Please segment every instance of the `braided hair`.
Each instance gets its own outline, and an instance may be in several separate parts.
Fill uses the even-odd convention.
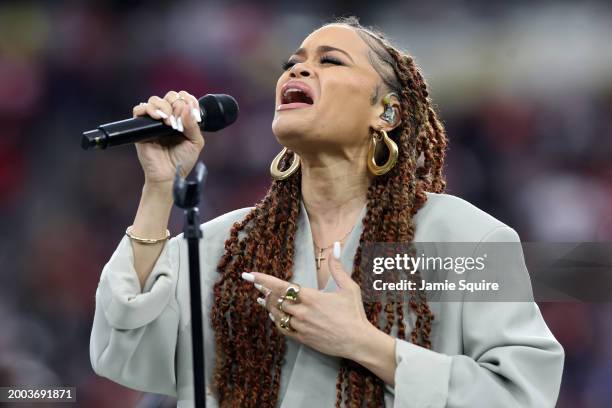
[[[286,180],[274,180],[266,195],[242,220],[233,224],[218,266],[219,278],[215,284],[211,320],[216,342],[216,360],[213,382],[213,388],[222,407],[275,407],[278,402],[281,372],[286,350],[286,339],[269,320],[266,309],[256,306],[257,292],[252,290],[252,285],[240,278],[243,270],[257,270],[287,281],[292,281],[296,231],[301,198],[300,191],[301,172],[299,169]],[[443,174],[444,157],[447,144],[446,133],[432,105],[425,82],[412,57],[393,46],[380,31],[361,25],[356,17],[345,17],[324,25],[343,25],[353,28],[368,45],[370,60],[386,87],[398,95],[401,105],[401,122],[389,134],[399,147],[398,163],[387,173],[373,179],[367,193],[367,210],[353,265],[352,280],[362,285],[361,263],[363,246],[367,243],[384,242],[411,243],[414,237],[413,217],[427,200],[426,192],[442,193],[446,185]],[[397,327],[397,337],[430,349],[431,322],[434,318],[423,292],[417,291],[405,302],[380,300],[363,302],[369,322],[390,335],[393,327]],[[384,382],[361,365],[342,358],[337,379],[336,407],[377,407],[384,406]],[[414,326],[408,335],[404,321],[405,307],[416,316]],[[279,168],[287,169],[292,159],[292,152],[281,159]]]

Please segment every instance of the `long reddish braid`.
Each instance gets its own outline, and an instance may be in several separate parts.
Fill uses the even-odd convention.
[[[292,280],[296,230],[299,213],[301,172],[299,170],[288,179],[273,182],[267,194],[243,220],[234,224],[225,243],[225,252],[218,265],[219,279],[215,285],[211,319],[216,341],[216,362],[214,376],[214,388],[222,407],[275,407],[278,401],[281,371],[286,349],[286,340],[269,319],[266,310],[256,305],[257,291],[240,277],[242,271],[257,270],[287,281]],[[347,25],[355,29],[370,47],[372,60],[387,88],[399,94],[401,105],[401,124],[389,134],[399,147],[398,163],[390,172],[374,179],[367,193],[367,212],[363,221],[363,229],[354,260],[352,278],[361,285],[362,248],[366,243],[385,242],[411,243],[414,237],[413,217],[427,200],[425,192],[443,192],[445,188],[443,169],[447,140],[444,128],[431,103],[425,82],[413,59],[392,46],[380,32],[364,27],[353,16],[330,23]],[[397,327],[397,337],[431,349],[431,323],[434,318],[423,292],[408,294],[405,302],[386,300],[363,302],[369,321],[388,334]],[[377,407],[384,406],[384,383],[362,366],[343,358],[338,375],[336,407]],[[416,320],[408,338],[404,321],[406,313],[414,313]],[[280,168],[287,169],[293,154],[287,154],[281,162]]]

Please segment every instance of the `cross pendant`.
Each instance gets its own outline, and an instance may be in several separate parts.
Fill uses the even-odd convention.
[[[324,249],[319,249],[319,255],[316,257],[315,257],[317,264],[317,269],[320,269],[321,263],[321,261],[326,259],[326,258],[322,256]]]

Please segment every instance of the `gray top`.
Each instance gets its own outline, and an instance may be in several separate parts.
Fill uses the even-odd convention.
[[[537,304],[532,302],[428,302],[435,318],[432,324],[432,351],[396,338],[395,387],[386,386],[385,397],[386,407],[554,407],[558,396],[564,360],[564,351],[544,322]],[[142,291],[133,264],[133,253],[130,239],[124,235],[102,272],[96,294],[96,306],[90,342],[90,359],[95,372],[128,388],[178,397],[178,407],[193,407],[193,375],[191,359],[191,333],[188,279],[187,245],[181,234],[167,241]],[[415,242],[472,242],[475,246],[483,242],[521,242],[514,230],[461,198],[447,194],[427,193],[428,200],[415,216]],[[333,407],[336,399],[335,385],[340,359],[317,352],[290,339],[282,372],[278,406],[286,408],[313,407]],[[209,320],[213,285],[218,275],[216,269],[232,224],[244,217],[251,208],[244,208],[224,214],[202,225],[204,238],[200,245],[206,378],[210,385],[214,363],[214,339]],[[295,243],[294,281],[305,287],[317,288],[313,242],[307,213],[301,204]],[[349,274],[362,229],[365,206],[342,251],[342,263]],[[500,275],[528,277],[522,253],[512,262],[505,263]],[[218,407],[217,400],[207,391],[207,407]],[[406,314],[405,321],[408,334],[413,324],[413,315]],[[327,292],[337,289],[331,277],[323,290]]]

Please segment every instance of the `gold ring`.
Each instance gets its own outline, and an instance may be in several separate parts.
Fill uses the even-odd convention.
[[[179,100],[183,100],[186,104],[187,103],[186,99],[183,96],[179,95],[178,95],[176,99],[172,102],[171,101],[170,105],[173,106],[173,104]]]
[[[277,308],[282,312],[284,312],[283,307],[283,302],[284,302],[286,298],[283,296],[282,296],[277,299]]]
[[[291,332],[295,331],[291,326],[290,321],[292,316],[288,314],[286,314],[280,319],[279,324],[280,328]]]
[[[285,298],[290,300],[294,302],[298,302],[298,296],[300,292],[300,285],[296,284],[290,284],[287,288],[285,292]]]

